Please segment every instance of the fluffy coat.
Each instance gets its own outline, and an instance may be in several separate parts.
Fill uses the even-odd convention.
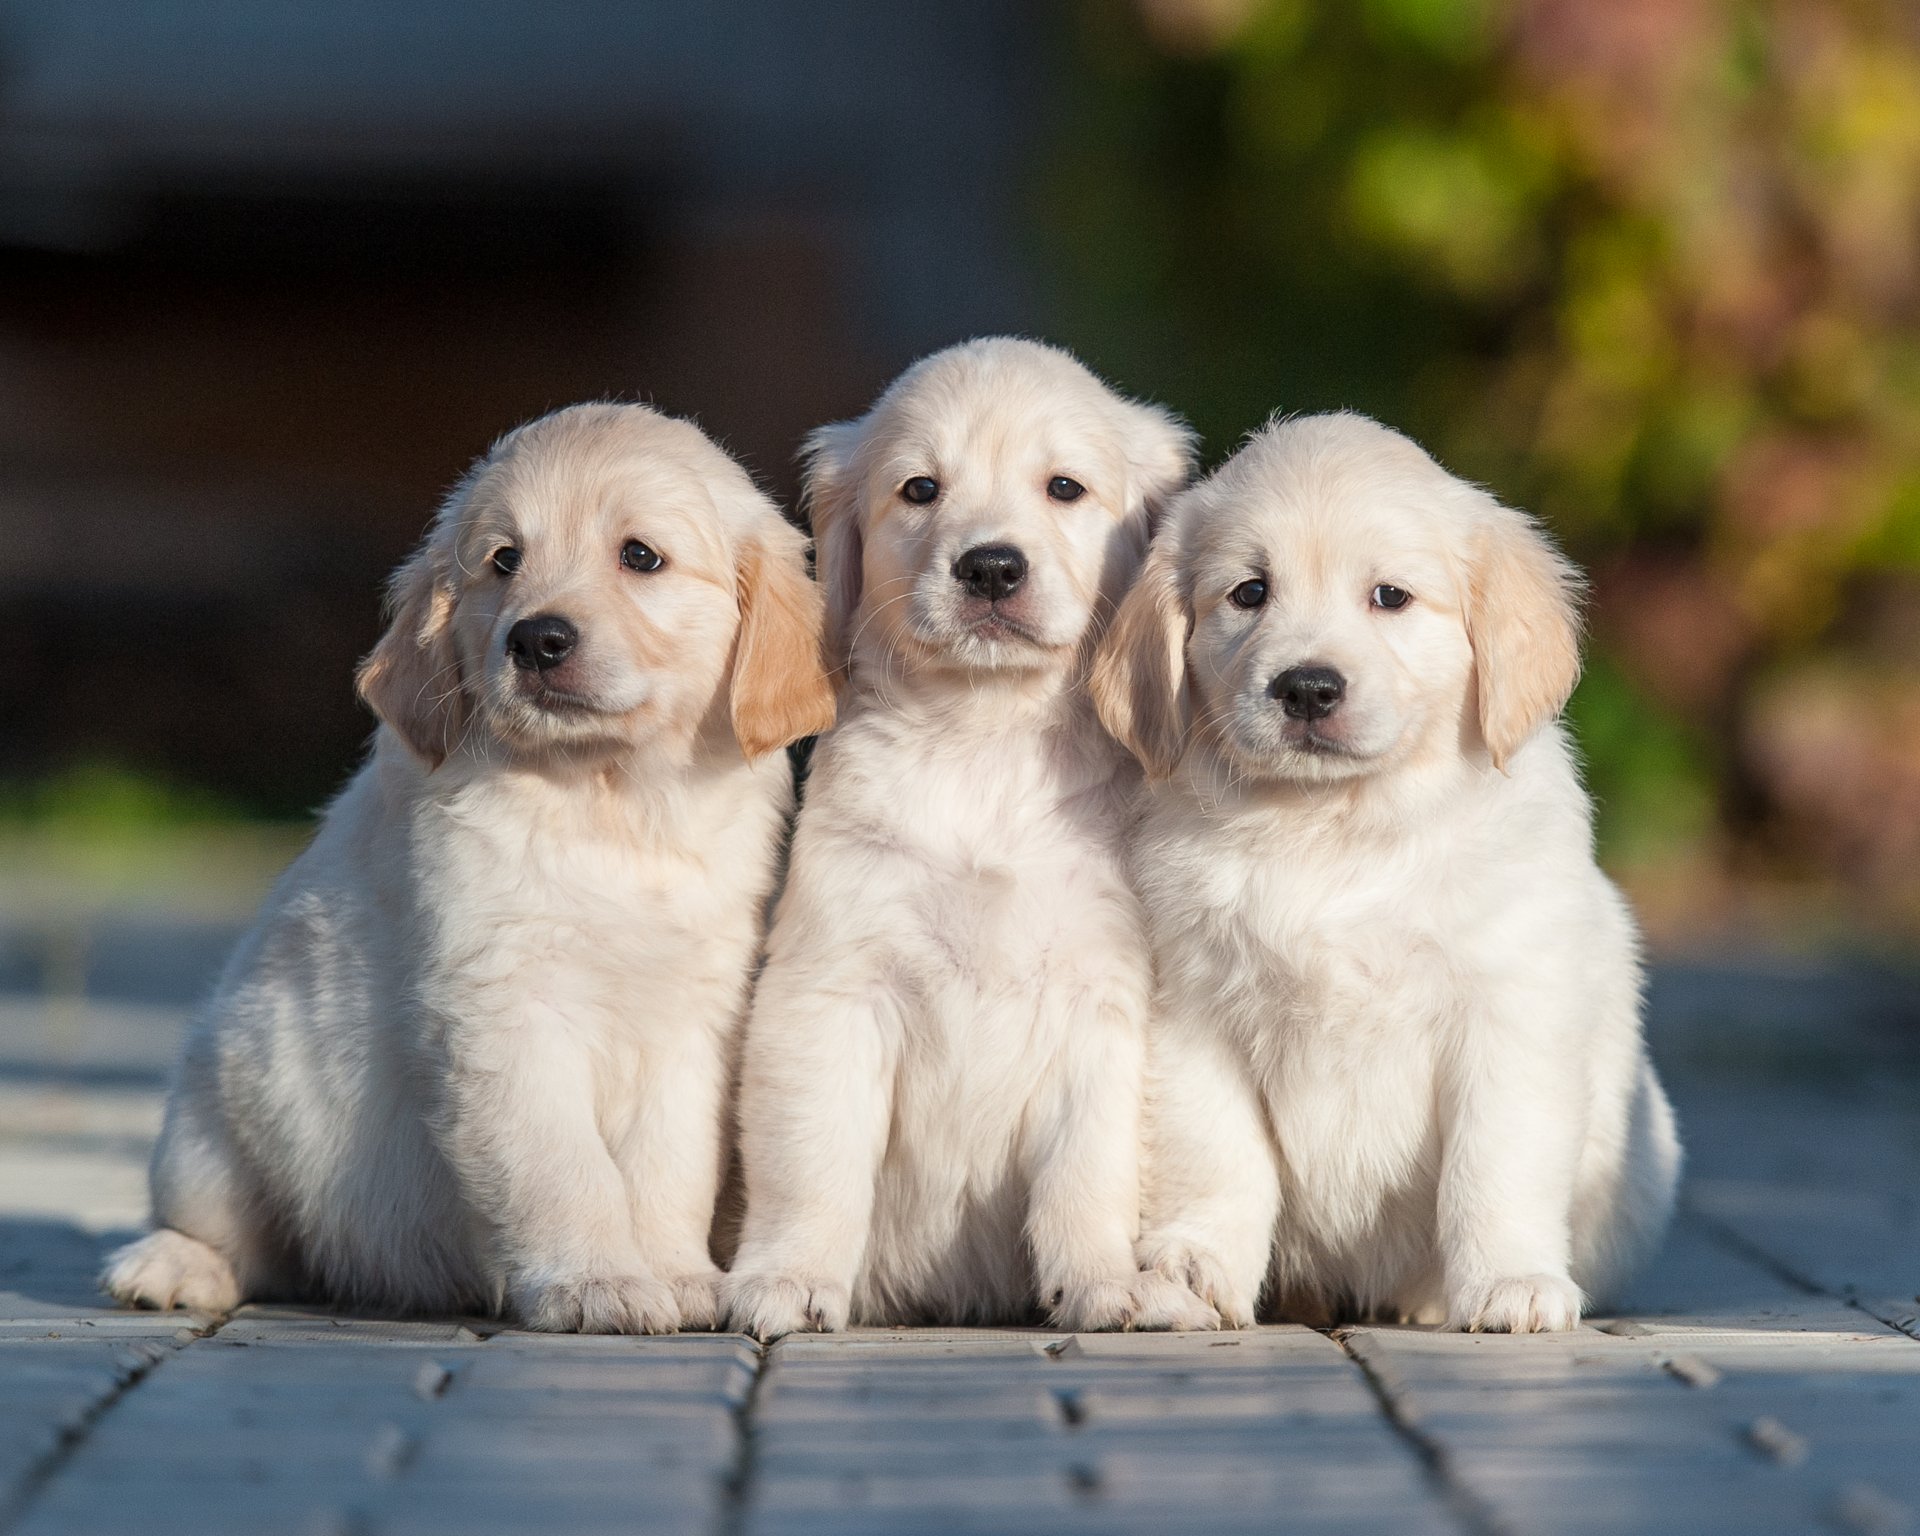
[[[1092,646],[1144,552],[1150,509],[1188,476],[1190,437],[1162,411],[1120,399],[1064,353],[997,338],[953,348],[909,369],[860,421],[823,429],[810,445],[809,484],[833,656],[844,674],[842,721],[819,746],[745,1042],[740,1119],[746,1193],[745,1232],[725,1288],[733,1327],[763,1336],[865,1323],[1027,1321],[1044,1310],[1065,1327],[1116,1327],[1205,1311],[1134,1263],[1143,1031],[1150,987],[1141,914],[1123,873],[1123,831],[1138,772],[1096,721],[1084,687]],[[1020,576],[1004,593],[977,563],[983,550]]]
[[[1567,1329],[1646,1257],[1668,1218],[1680,1156],[1673,1119],[1641,1040],[1638,941],[1628,907],[1593,862],[1589,805],[1558,714],[1577,676],[1576,577],[1529,519],[1451,477],[1408,440],[1360,417],[1337,414],[1276,423],[1175,503],[1101,656],[1093,686],[1103,717],[1155,779],[1132,842],[1132,871],[1148,915],[1159,982],[1151,1034],[1143,1265],[1192,1289],[1233,1326],[1265,1314],[1317,1322],[1373,1316],[1487,1330]]]
[[[392,626],[360,671],[360,689],[382,721],[370,760],[326,813],[314,842],[278,883],[190,1036],[152,1165],[153,1232],[112,1257],[102,1283],[122,1301],[225,1312],[247,1298],[302,1294],[380,1310],[507,1312],[532,1328],[651,1332],[714,1322],[717,1275],[707,1244],[724,1152],[724,1099],[792,791],[782,744],[831,722],[817,591],[806,577],[804,541],[731,460],[694,428],[637,406],[583,406],[556,413],[505,438],[456,490],[418,553],[395,579]],[[533,623],[558,619],[576,636],[535,656]]]

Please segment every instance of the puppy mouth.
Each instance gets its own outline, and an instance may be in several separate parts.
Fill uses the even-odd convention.
[[[1368,755],[1355,750],[1350,744],[1318,732],[1308,727],[1296,733],[1289,732],[1286,737],[1286,746],[1309,755],[1353,759],[1360,759]]]
[[[996,607],[967,621],[965,631],[969,638],[985,641],[1012,641],[1037,646],[1044,644],[1041,637],[1027,622]]]
[[[610,712],[601,702],[589,695],[536,676],[522,680],[515,691],[516,702],[537,712],[564,719],[603,715]]]

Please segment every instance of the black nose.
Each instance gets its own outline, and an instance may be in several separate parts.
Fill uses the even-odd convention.
[[[509,630],[506,643],[507,651],[515,666],[525,670],[545,671],[558,665],[566,659],[577,645],[579,632],[569,620],[555,615],[541,615],[519,620]]]
[[[1023,552],[1014,546],[994,545],[976,547],[965,552],[954,563],[953,576],[964,584],[971,595],[994,600],[1004,598],[1018,589],[1028,575],[1028,564]]]
[[[1269,694],[1281,702],[1284,714],[1292,718],[1306,720],[1320,719],[1333,712],[1344,696],[1345,680],[1340,672],[1325,665],[1307,665],[1289,669],[1278,675],[1270,685]]]

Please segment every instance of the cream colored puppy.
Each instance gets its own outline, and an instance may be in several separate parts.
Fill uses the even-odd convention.
[[[1158,779],[1133,846],[1134,875],[1150,918],[1159,983],[1151,1047],[1144,1265],[1187,1282],[1231,1324],[1250,1324],[1262,1293],[1282,1316],[1314,1321],[1373,1315],[1489,1331],[1572,1328],[1587,1297],[1604,1297],[1655,1244],[1670,1210],[1679,1157],[1672,1116],[1642,1044],[1636,930],[1623,900],[1593,863],[1589,807],[1558,714],[1577,677],[1576,576],[1529,519],[1448,475],[1408,439],[1352,414],[1272,424],[1176,505],[1102,652],[1093,686],[1104,719]]]
[[[1030,342],[994,338],[957,346],[907,370],[861,420],[820,430],[809,445],[809,486],[829,615],[830,651],[847,671],[840,725],[819,747],[745,1042],[740,1120],[747,1203],[743,1237],[726,1286],[732,1326],[763,1337],[848,1324],[1021,1320],[1045,1310],[1063,1327],[1108,1327],[1209,1317],[1187,1292],[1137,1270],[1137,1139],[1148,972],[1140,912],[1123,876],[1123,827],[1139,772],[1096,721],[1084,684],[1093,644],[1145,550],[1150,508],[1188,476],[1190,435],[1162,411],[1118,398],[1069,356]]]
[[[800,535],[698,429],[637,406],[585,405],[558,412],[505,437],[456,490],[419,551],[395,578],[392,625],[360,670],[360,690],[382,721],[371,759],[327,812],[314,842],[281,880],[190,1038],[151,1171],[155,1231],[112,1257],[103,1284],[121,1301],[224,1312],[251,1296],[297,1294],[397,1310],[502,1311],[544,1330],[657,1331],[714,1322],[716,1273],[706,1245],[723,1158],[723,1098],[792,790],[781,745],[831,723],[831,688],[819,660],[820,614]]]

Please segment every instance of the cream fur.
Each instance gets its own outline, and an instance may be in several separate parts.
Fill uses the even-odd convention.
[[[506,1312],[534,1328],[635,1332],[713,1323],[717,1274],[706,1247],[723,1157],[723,1100],[792,788],[779,743],[831,722],[816,591],[804,576],[804,539],[697,429],[636,406],[584,406],[556,413],[509,435],[463,482],[396,583],[393,626],[361,671],[361,688],[383,720],[372,754],[269,899],[190,1038],[151,1171],[155,1232],[112,1257],[102,1283],[121,1301],[225,1311],[247,1298],[297,1293],[382,1309]],[[565,665],[537,674],[511,665],[504,637],[517,618],[557,613],[576,623],[581,641]],[[642,539],[667,561],[650,574],[622,567],[621,549]],[[510,577],[491,563],[503,544],[522,552]]]
[[[1122,827],[1138,773],[1097,723],[1083,685],[1092,644],[1145,549],[1150,507],[1186,479],[1190,437],[1163,412],[1119,399],[1064,353],[1000,338],[957,346],[909,369],[860,421],[823,429],[811,443],[809,481],[831,640],[846,690],[840,725],[820,744],[745,1043],[740,1119],[747,1205],[742,1243],[725,1288],[732,1325],[761,1336],[870,1323],[1024,1321],[1044,1311],[1069,1328],[1207,1320],[1206,1308],[1134,1263],[1142,1035],[1150,987],[1140,912],[1122,873]],[[1027,582],[994,613],[955,578],[956,557],[982,544],[1017,544],[1031,561]],[[915,506],[902,488],[919,475],[938,481],[938,499]],[[1086,487],[1077,501],[1049,499],[1055,475]]]
[[[1151,1034],[1143,1266],[1188,1285],[1230,1324],[1248,1325],[1260,1311],[1313,1321],[1377,1315],[1487,1330],[1568,1329],[1650,1252],[1668,1217],[1680,1158],[1672,1116],[1641,1041],[1638,942],[1630,912],[1592,860],[1589,806],[1558,716],[1578,669],[1574,575],[1529,520],[1449,476],[1408,440],[1360,417],[1339,414],[1273,424],[1175,504],[1101,657],[1094,687],[1105,719],[1162,781],[1146,796],[1131,863],[1152,931],[1159,985]],[[1318,724],[1286,719],[1268,684],[1285,668],[1336,666],[1348,683],[1340,708]],[[1266,603],[1248,611],[1228,595],[1254,577],[1268,583]],[[1398,612],[1371,601],[1382,582],[1414,594]]]

